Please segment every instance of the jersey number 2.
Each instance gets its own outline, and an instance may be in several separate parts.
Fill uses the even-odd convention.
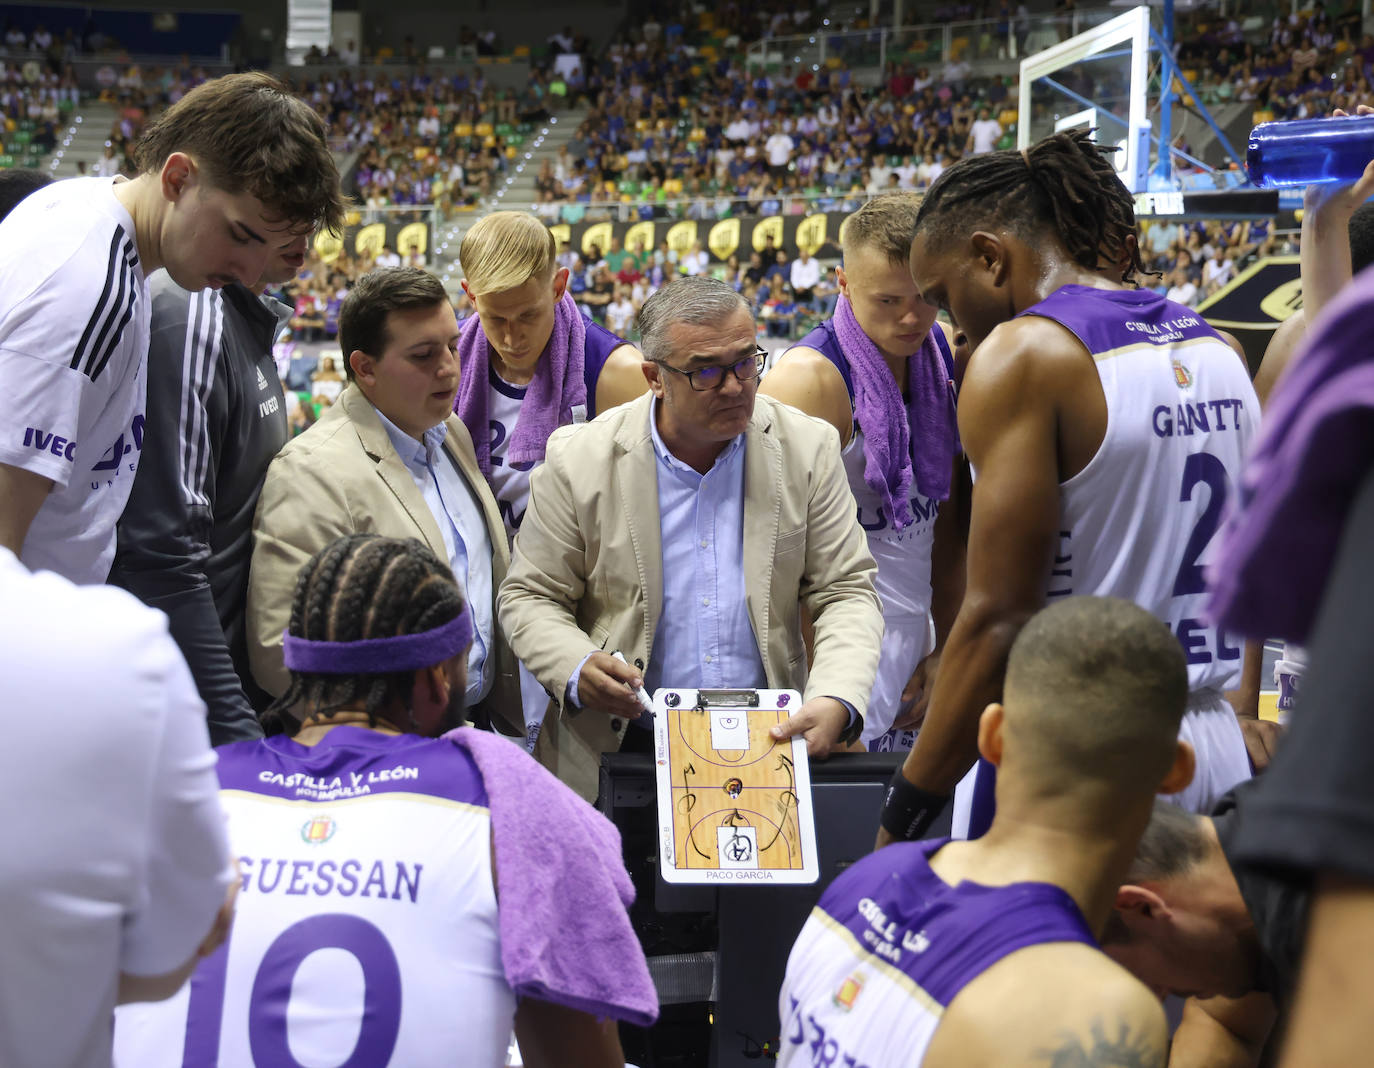
[[[1228,490],[1229,481],[1224,464],[1213,454],[1199,452],[1188,456],[1185,462],[1180,497],[1181,502],[1191,502],[1195,490],[1199,484],[1205,484],[1209,491],[1207,504],[1189,536],[1173,587],[1173,596],[1185,596],[1204,592],[1206,587],[1203,569],[1198,560],[1211,541],[1219,526]]]
[[[305,918],[285,930],[268,946],[253,981],[248,1012],[249,1043],[253,1064],[299,1068],[300,1062],[292,1055],[288,1038],[288,1011],[294,978],[304,959],[318,950],[336,947],[352,954],[361,966],[365,984],[360,1030],[354,1049],[339,1068],[361,1068],[389,1063],[399,1033],[401,1012],[401,976],[395,954],[380,929],[360,917],[344,914],[325,914]],[[218,1062],[229,945],[225,945],[205,961],[192,980],[183,1059],[184,1068]]]

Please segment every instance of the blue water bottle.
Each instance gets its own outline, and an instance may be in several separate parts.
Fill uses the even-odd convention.
[[[1253,129],[1248,142],[1247,169],[1252,181],[1262,188],[1296,187],[1321,182],[1351,183],[1357,180],[1374,157],[1374,115],[1340,118],[1324,118],[1262,123]]]

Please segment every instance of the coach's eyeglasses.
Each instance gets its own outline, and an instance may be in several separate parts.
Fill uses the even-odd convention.
[[[728,366],[714,365],[687,371],[674,367],[664,362],[659,362],[661,367],[687,378],[692,389],[696,391],[708,391],[718,389],[723,384],[727,370],[732,371],[735,377],[742,382],[752,381],[760,376],[769,352],[760,346],[754,354]]]

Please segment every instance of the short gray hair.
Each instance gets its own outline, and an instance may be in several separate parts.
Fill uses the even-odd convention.
[[[1121,885],[1157,884],[1185,876],[1206,861],[1212,847],[1202,828],[1202,818],[1158,797],[1154,801],[1151,819],[1137,847],[1135,856]],[[1099,937],[1100,947],[1131,945],[1136,938],[1117,909],[1112,911]]]
[[[640,349],[648,360],[662,364],[671,354],[670,329],[676,323],[695,325],[713,325],[722,322],[742,307],[753,316],[753,304],[725,282],[705,276],[683,276],[664,285],[646,300],[639,313]]]
[[[1125,881],[1129,883],[1159,882],[1185,875],[1203,862],[1209,853],[1209,842],[1203,832],[1201,817],[1156,797],[1150,822],[1143,833]]]

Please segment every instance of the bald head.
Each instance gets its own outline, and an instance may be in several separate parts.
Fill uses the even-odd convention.
[[[1047,796],[1064,795],[1079,785],[1127,802],[1144,801],[1156,792],[1175,762],[1179,726],[1187,702],[1188,682],[1184,653],[1166,624],[1134,604],[1115,598],[1070,597],[1039,612],[1021,631],[1011,651],[1006,675],[1003,768],[1025,793]]]

